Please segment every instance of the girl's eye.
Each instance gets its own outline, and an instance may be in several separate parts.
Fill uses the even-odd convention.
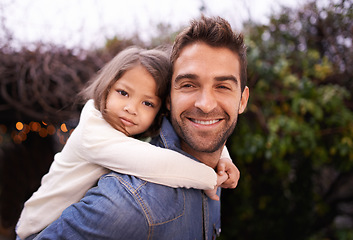
[[[128,93],[126,91],[122,90],[117,90],[118,93],[123,96],[128,96]]]
[[[144,101],[143,104],[149,107],[154,107],[154,104],[150,102],[146,101]]]

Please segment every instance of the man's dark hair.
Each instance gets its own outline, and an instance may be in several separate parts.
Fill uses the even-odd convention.
[[[220,17],[209,17],[202,16],[199,20],[192,20],[190,26],[185,29],[177,35],[172,49],[171,56],[171,63],[174,69],[174,63],[178,58],[182,50],[187,46],[193,43],[199,42],[203,42],[213,47],[224,47],[229,49],[236,54],[239,58],[241,72],[240,75],[241,87],[241,91],[243,91],[246,85],[247,77],[247,68],[246,47],[244,43],[243,35],[234,32],[231,27],[229,23],[224,19]]]

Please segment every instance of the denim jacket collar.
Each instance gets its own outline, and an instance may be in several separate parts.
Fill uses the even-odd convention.
[[[164,117],[161,128],[159,136],[152,140],[151,143],[157,146],[158,146],[170,149],[178,152],[195,160],[195,161],[199,161],[196,158],[185,152],[181,149],[180,140],[171,123],[166,117]]]
[[[179,151],[177,152],[182,151],[181,149],[180,142],[179,138],[173,128],[173,127],[170,122],[167,118],[164,118],[162,124],[162,126],[160,132],[160,137],[164,147],[169,149]]]

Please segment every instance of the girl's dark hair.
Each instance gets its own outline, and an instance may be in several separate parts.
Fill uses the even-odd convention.
[[[87,87],[82,90],[79,95],[85,100],[92,99],[94,100],[95,106],[98,110],[102,112],[103,117],[114,127],[116,123],[112,124],[112,118],[106,118],[106,103],[108,94],[114,83],[120,79],[125,72],[139,65],[143,66],[151,75],[156,82],[157,90],[156,95],[161,99],[162,105],[153,123],[147,131],[141,135],[142,137],[152,136],[158,133],[158,131],[161,125],[163,115],[166,111],[165,104],[165,100],[168,94],[169,88],[168,89],[170,78],[170,64],[169,55],[167,49],[157,48],[149,50],[134,46],[135,47],[130,47],[120,52],[97,73],[88,83]]]

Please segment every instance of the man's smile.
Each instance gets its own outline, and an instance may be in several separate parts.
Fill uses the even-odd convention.
[[[212,125],[220,121],[222,119],[208,120],[199,120],[191,118],[188,118],[189,120],[195,123],[202,125]]]

